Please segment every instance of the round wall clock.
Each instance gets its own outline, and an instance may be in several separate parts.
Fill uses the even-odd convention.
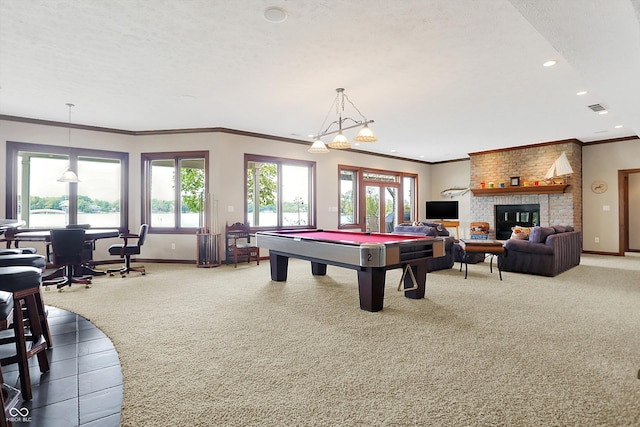
[[[603,193],[607,190],[608,186],[604,181],[594,181],[591,185],[591,190],[595,193],[599,193],[597,194]]]

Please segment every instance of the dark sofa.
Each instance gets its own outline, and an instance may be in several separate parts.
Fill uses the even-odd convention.
[[[532,274],[553,277],[579,264],[582,250],[582,235],[580,231],[576,231],[570,226],[555,226],[551,227],[532,227],[528,240],[520,239],[508,239],[504,245],[507,251],[507,256],[501,261],[501,270],[505,271]]]
[[[394,227],[394,233],[421,235],[440,237],[445,237],[445,256],[441,257],[431,258],[427,260],[427,272],[429,272],[452,268],[454,264],[454,241],[454,237],[450,235],[449,231],[441,224],[429,222],[425,222],[418,225],[408,224],[399,224]]]

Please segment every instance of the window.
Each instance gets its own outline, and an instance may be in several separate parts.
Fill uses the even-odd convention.
[[[245,154],[245,160],[246,191],[245,198],[245,221],[253,228],[276,228],[315,227],[315,162],[310,162]]]
[[[340,210],[339,227],[354,226],[358,224],[358,195],[357,191],[358,175],[358,171],[344,168],[340,170],[340,179],[339,184],[340,200],[339,204]]]
[[[416,186],[417,176],[405,174],[403,177],[403,222],[413,222],[417,217],[416,201],[415,197],[416,193]]]
[[[358,228],[363,231],[378,232],[392,232],[398,223],[413,221],[417,218],[416,197],[417,175],[399,172],[374,170],[342,165],[339,165],[339,208],[340,214],[338,228]]]
[[[209,212],[207,195],[208,169],[208,152],[177,152],[175,153],[143,153],[141,157],[144,174],[143,191],[143,222],[149,224],[151,232],[170,233],[174,232],[193,233],[204,227],[208,227]]]
[[[50,146],[37,144],[7,142],[7,200],[6,213],[8,218],[18,218],[26,222],[26,228],[58,228],[70,224],[89,224],[94,228],[118,228],[126,230],[128,226],[127,215],[128,206],[127,197],[128,153]],[[66,183],[57,181],[69,164],[77,171],[80,179],[80,183]]]

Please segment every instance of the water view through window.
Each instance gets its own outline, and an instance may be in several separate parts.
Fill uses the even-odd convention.
[[[84,224],[89,224],[93,227],[120,227],[121,163],[119,159],[113,159],[93,157],[77,157],[77,171],[81,181],[75,185],[57,181],[69,164],[69,156],[38,153],[20,152],[18,157],[17,192],[18,203],[17,212],[19,218],[25,221],[27,228],[61,228],[72,222]],[[71,185],[77,186],[77,196],[72,195]]]

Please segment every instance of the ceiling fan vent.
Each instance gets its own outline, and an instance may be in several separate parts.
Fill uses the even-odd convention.
[[[605,111],[607,109],[600,104],[592,104],[594,105],[589,105],[588,108],[590,108],[592,111],[597,112]]]

